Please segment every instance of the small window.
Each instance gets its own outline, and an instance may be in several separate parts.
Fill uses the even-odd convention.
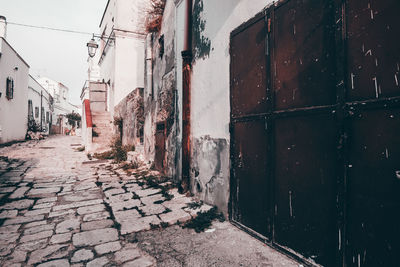
[[[14,82],[12,78],[10,77],[8,77],[6,81],[6,97],[8,100],[13,99],[14,87]]]
[[[33,120],[33,109],[32,100],[28,100],[28,120]]]
[[[44,106],[43,108],[42,106],[41,111],[41,121],[44,122],[45,120]]]
[[[140,144],[143,144],[144,142],[144,140],[143,127],[139,129],[139,132]]]
[[[35,118],[38,118],[39,116],[39,107],[35,107]]]
[[[159,57],[162,58],[164,54],[164,35],[161,35],[161,36],[158,41],[159,43]]]
[[[46,112],[46,123],[49,123],[49,112]]]

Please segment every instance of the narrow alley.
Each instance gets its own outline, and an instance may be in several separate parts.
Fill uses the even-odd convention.
[[[0,211],[0,266],[55,266],[59,267],[70,266],[214,266],[300,266],[293,261],[225,221],[214,220],[211,226],[203,232],[197,233],[192,229],[182,227],[196,216],[198,211],[208,212],[212,207],[180,194],[171,182],[165,181],[155,187],[154,182],[159,180],[156,172],[142,168],[127,171],[108,160],[89,160],[84,152],[79,151],[81,139],[77,137],[65,136],[53,136],[45,140],[20,143],[0,149]]]
[[[398,267],[400,246],[400,140],[398,136],[400,129],[400,0],[84,0],[54,1],[0,0],[0,266],[67,266],[254,267],[290,266],[303,267]]]

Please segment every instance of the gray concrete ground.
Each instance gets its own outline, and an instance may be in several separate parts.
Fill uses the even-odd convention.
[[[40,141],[32,141],[14,145],[0,149],[0,266],[38,266],[42,267],[57,266],[136,266],[140,267],[153,266],[300,266],[293,261],[234,227],[228,222],[215,222],[206,232],[198,233],[191,229],[184,229],[175,224],[183,224],[197,216],[197,212],[211,210],[210,206],[193,207],[194,200],[178,193],[171,183],[159,180],[156,172],[142,168],[126,171],[110,161],[89,161],[84,153],[76,150],[80,145],[80,137],[59,136]],[[160,182],[162,186],[154,186],[154,181]]]

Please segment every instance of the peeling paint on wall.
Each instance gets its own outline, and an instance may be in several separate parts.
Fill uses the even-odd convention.
[[[192,180],[191,178],[193,193],[208,204],[215,205],[227,215],[227,205],[229,198],[229,140],[217,138],[212,138],[209,136],[202,136],[204,137],[194,139],[193,144]]]
[[[143,131],[144,120],[143,97],[143,88],[136,88],[118,104],[115,108],[115,115],[122,118],[122,141],[123,145],[133,145],[137,146],[137,147],[141,145],[141,134]]]
[[[202,16],[204,5],[202,0],[194,0],[193,17],[193,38],[192,36],[193,42],[193,56],[194,60],[201,59],[205,59],[203,58],[209,57],[211,46],[211,41],[208,37],[204,36],[204,31],[206,26],[206,22]]]
[[[177,106],[177,91],[175,49],[175,4],[171,1],[167,1],[161,29],[159,33],[153,33],[151,38],[152,42],[146,42],[146,53],[152,53],[145,57],[152,60],[146,60],[147,69],[145,92],[145,107],[144,146],[145,158],[149,161],[154,162],[156,158],[160,161],[160,156],[162,157],[163,174],[178,181],[180,178],[179,174],[180,162],[180,143],[178,139],[179,133],[179,116]],[[161,145],[165,148],[165,155],[160,155],[156,155],[156,139],[157,125],[165,125],[165,135],[163,139],[166,143]],[[160,57],[160,50],[164,49],[164,53]]]

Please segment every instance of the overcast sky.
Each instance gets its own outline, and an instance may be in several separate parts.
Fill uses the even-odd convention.
[[[38,75],[45,76],[62,83],[70,88],[70,101],[76,104],[80,103],[80,93],[84,83],[87,78],[87,51],[86,44],[90,39],[92,35],[85,35],[30,28],[8,24],[7,35],[7,40],[13,47],[24,59],[30,66],[30,74],[35,77]],[[0,0],[0,14],[6,17],[8,22],[65,29],[78,31],[98,33],[98,28],[107,0]]]

